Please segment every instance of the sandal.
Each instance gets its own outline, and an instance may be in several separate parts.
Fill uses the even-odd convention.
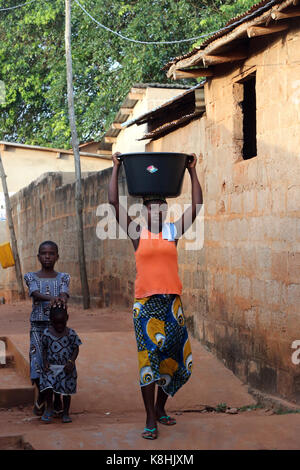
[[[33,412],[36,416],[42,416],[45,410],[45,402],[42,402],[39,406],[38,401],[36,401],[34,405]]]
[[[61,400],[60,395],[55,392],[54,393],[54,397],[53,409],[54,417],[57,418],[62,416],[63,412],[63,408]]]
[[[161,416],[158,420],[161,424],[168,425],[166,426],[174,425],[176,424],[176,420],[173,418],[169,416]]]
[[[62,416],[63,410],[63,409],[58,410],[54,409],[53,412],[55,418],[58,418]]]
[[[71,417],[68,415],[63,415],[62,418],[62,423],[71,423],[72,421]]]
[[[143,438],[152,440],[156,439],[158,434],[157,429],[156,427],[155,427],[151,429],[145,427],[143,432],[142,435]]]
[[[52,422],[52,418],[53,414],[52,411],[48,411],[46,410],[43,415],[42,414],[41,420],[46,423],[50,423]]]

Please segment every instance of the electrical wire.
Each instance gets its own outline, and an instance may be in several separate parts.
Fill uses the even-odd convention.
[[[224,31],[237,25],[249,18],[255,15],[259,12],[268,8],[273,4],[274,4],[276,0],[271,0],[263,6],[248,15],[233,23],[218,30],[208,33],[203,34],[192,38],[179,40],[169,41],[142,41],[133,39],[125,36],[120,33],[109,28],[98,21],[80,4],[78,0],[74,0],[81,9],[82,9],[84,13],[88,16],[97,24],[102,28],[111,33],[121,38],[121,39],[129,41],[134,43],[151,45],[154,44],[158,45],[161,44],[173,44],[194,41],[198,39],[213,35],[220,32]]]
[[[21,4],[11,7],[4,8],[0,8],[0,11],[5,11],[14,9],[25,6],[26,5],[33,3],[33,2],[37,0],[31,0],[31,1]]]
[[[194,37],[186,39],[169,41],[143,41],[137,40],[127,37],[120,33],[109,28],[98,21],[80,4],[78,0],[74,0],[77,4],[88,17],[102,28],[111,33],[119,37],[124,40],[139,44],[153,45],[168,44],[175,44],[194,41],[203,38],[219,33],[235,26],[257,14],[259,12],[266,9],[270,6],[275,3],[276,0],[271,0],[264,5],[248,15],[243,17],[239,20],[233,23],[218,30],[209,33],[205,33],[201,35]],[[15,6],[4,8],[0,8],[0,11],[6,11],[14,9],[28,5],[32,3],[37,0],[32,0]]]

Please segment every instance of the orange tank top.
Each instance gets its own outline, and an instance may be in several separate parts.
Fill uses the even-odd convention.
[[[141,298],[150,296],[154,294],[182,294],[182,284],[178,274],[178,264],[176,242],[167,240],[163,238],[162,233],[156,234],[150,232],[143,226],[141,233],[138,247],[135,252],[136,268],[135,293],[135,298]]]

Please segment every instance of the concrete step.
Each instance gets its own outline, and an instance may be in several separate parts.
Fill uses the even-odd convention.
[[[9,360],[11,360],[13,355],[13,362],[10,364],[15,368],[19,375],[28,380],[30,376],[29,353],[29,335],[23,335],[21,340],[15,344],[11,337],[7,337],[1,338],[0,336],[0,341],[2,340],[6,343],[6,348],[5,353],[10,357]]]
[[[13,352],[9,350],[7,338],[5,337],[0,337],[0,368],[7,367],[13,367],[15,364],[15,360]]]
[[[32,447],[25,443],[22,435],[0,435],[0,450],[17,450],[32,449]]]
[[[15,367],[15,359],[13,354],[7,353],[6,352],[5,356],[1,356],[0,367],[1,368],[10,368]]]
[[[0,408],[3,408],[21,405],[33,404],[34,400],[34,387],[31,385],[29,380],[19,375],[17,371],[13,368],[0,368]]]

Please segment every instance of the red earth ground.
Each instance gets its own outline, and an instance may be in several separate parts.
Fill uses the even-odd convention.
[[[0,446],[8,436],[20,436],[35,449],[125,449],[168,450],[233,449],[299,449],[300,414],[296,413],[278,415],[271,409],[254,408],[256,401],[248,392],[248,388],[218,359],[196,340],[192,338],[193,364],[193,373],[186,385],[179,390],[175,397],[169,399],[167,409],[177,420],[177,424],[170,427],[159,425],[159,438],[154,441],[143,440],[140,435],[145,423],[143,404],[138,383],[137,352],[130,309],[119,310],[115,308],[83,310],[81,306],[69,304],[69,324],[78,334],[83,342],[77,361],[78,379],[77,394],[72,398],[71,411],[72,423],[64,424],[56,419],[50,424],[45,424],[32,414],[32,404],[0,410]],[[0,306],[0,336],[10,338],[23,356],[28,359],[29,335],[29,317],[32,303],[28,300]],[[233,414],[208,410],[225,403],[227,409],[244,407],[248,410]]]

